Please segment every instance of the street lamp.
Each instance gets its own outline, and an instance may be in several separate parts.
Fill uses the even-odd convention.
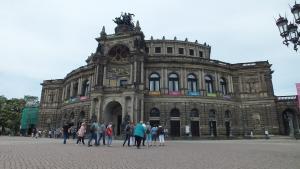
[[[297,51],[298,49],[298,44],[300,47],[299,35],[297,23],[299,26],[300,22],[300,4],[297,4],[295,1],[295,5],[292,7],[291,8],[291,12],[294,16],[294,19],[296,23],[288,23],[288,21],[286,17],[283,17],[279,15],[279,17],[276,21],[276,26],[277,24],[280,34],[280,36],[284,39],[283,42],[286,46],[288,46],[290,42],[294,44],[294,50]]]

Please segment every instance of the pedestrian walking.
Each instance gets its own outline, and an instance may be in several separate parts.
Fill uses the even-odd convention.
[[[105,134],[106,130],[106,126],[105,123],[100,123],[99,130],[98,131],[99,135],[98,140],[97,142],[99,146],[100,144],[101,138],[104,146],[105,144],[105,138],[106,132]]]
[[[84,143],[82,144],[85,145],[84,141],[84,137],[86,132],[86,124],[84,121],[81,125],[81,126],[78,131],[77,134],[78,136],[77,140],[77,144],[80,142]]]
[[[97,128],[97,124],[95,120],[90,127],[90,137],[88,143],[88,147],[92,146],[91,143],[92,140],[95,140],[94,144],[97,145],[97,133],[96,135]]]
[[[145,134],[145,129],[142,124],[144,123],[141,121],[140,120],[140,124],[139,122],[135,127],[134,133],[135,139],[137,142],[137,148],[140,149],[140,145],[143,138]]]
[[[126,127],[125,125],[125,136],[123,144],[123,148],[127,140],[128,144],[128,147],[130,147],[130,138],[132,131],[131,130],[131,126],[129,122],[128,120]]]

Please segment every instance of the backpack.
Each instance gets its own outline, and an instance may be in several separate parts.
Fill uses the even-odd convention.
[[[130,126],[128,125],[127,124],[125,131],[129,132],[130,130]]]
[[[112,134],[112,129],[111,128],[107,128],[106,131],[107,136],[111,136]]]
[[[96,126],[94,125],[92,125],[90,129],[91,132],[94,132],[96,130]]]
[[[146,134],[150,134],[151,130],[151,128],[152,127],[148,126],[147,125]]]

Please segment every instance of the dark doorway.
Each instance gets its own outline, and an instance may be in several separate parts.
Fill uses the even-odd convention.
[[[230,122],[228,121],[225,122],[226,136],[229,137],[230,135],[230,129],[231,131]]]
[[[180,121],[177,121],[174,120],[170,121],[170,135],[174,137],[179,137],[180,135]]]
[[[294,136],[294,132],[296,128],[295,126],[296,126],[295,120],[295,116],[293,112],[294,111],[287,110],[285,111],[284,111],[282,115],[284,130],[284,135]]]
[[[192,136],[197,136],[195,137],[200,136],[199,129],[199,121],[191,121],[191,132]]]
[[[216,121],[211,121],[209,122],[210,132],[211,136],[217,136],[217,130],[216,125]]]
[[[160,123],[160,121],[158,120],[150,120],[150,124],[152,127],[157,126],[158,127]]]
[[[103,121],[107,123],[111,122],[113,127],[113,134],[117,136],[119,136],[121,133],[122,115],[122,107],[120,103],[115,101],[111,101],[106,107],[104,111]]]
[[[121,127],[122,119],[122,115],[118,115],[117,119],[118,117],[117,122],[117,135],[120,135],[121,133]]]

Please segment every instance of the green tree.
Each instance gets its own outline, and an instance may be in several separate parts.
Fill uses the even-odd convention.
[[[4,96],[0,96],[0,121],[1,133],[4,134],[7,127],[9,130],[10,128],[11,134],[15,134],[19,132],[20,120],[21,116],[21,112],[25,105],[25,101],[22,99],[15,99],[17,98],[8,99]]]

